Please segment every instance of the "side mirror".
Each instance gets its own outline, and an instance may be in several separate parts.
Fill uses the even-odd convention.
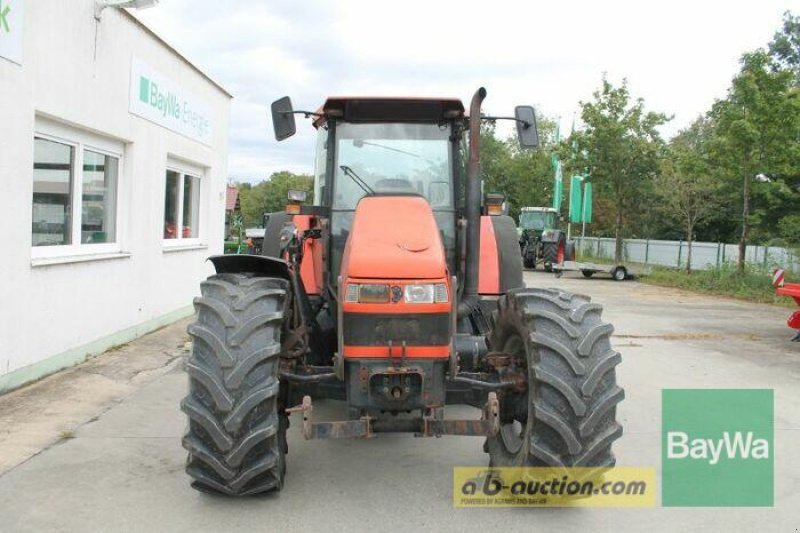
[[[296,133],[296,125],[291,100],[288,95],[272,103],[271,108],[272,118],[275,136],[276,140],[281,141],[290,137]]]
[[[539,146],[538,132],[534,108],[530,106],[517,106],[515,109],[515,118],[517,122],[517,130],[520,146],[524,148],[535,148]]]

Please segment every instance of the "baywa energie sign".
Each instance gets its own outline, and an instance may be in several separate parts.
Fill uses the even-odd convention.
[[[23,57],[23,0],[0,0],[0,57],[4,58],[21,65]]]
[[[133,58],[131,76],[130,99],[130,112],[164,127],[207,145],[211,145],[212,127],[209,110],[203,101],[184,89],[176,82],[162,75],[137,58]]]

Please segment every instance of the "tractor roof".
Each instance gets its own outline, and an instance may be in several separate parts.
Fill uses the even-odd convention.
[[[460,100],[453,98],[382,97],[329,97],[322,108],[323,115],[333,118],[342,118],[348,122],[412,122],[437,123],[447,119],[462,118],[464,114],[464,107]]]
[[[520,212],[553,212],[553,213],[557,212],[554,208],[550,207],[522,207]]]

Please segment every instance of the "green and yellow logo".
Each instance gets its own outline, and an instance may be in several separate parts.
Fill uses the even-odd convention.
[[[453,502],[455,507],[650,507],[655,505],[655,469],[651,467],[615,467],[602,469],[586,467],[547,468],[543,467],[455,467],[453,478]]]
[[[772,390],[693,389],[679,390],[662,390],[662,505],[667,506],[773,506],[774,451],[774,407]]]
[[[6,33],[10,33],[9,16],[11,9],[9,5],[3,4],[3,0],[0,0],[0,31],[5,31]]]

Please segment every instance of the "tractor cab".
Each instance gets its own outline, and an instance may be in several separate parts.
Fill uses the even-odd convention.
[[[556,210],[552,208],[540,207],[523,207],[519,217],[519,227],[523,230],[532,230],[538,232],[548,229],[557,228],[557,218],[558,214]]]
[[[369,196],[419,196],[429,204],[438,227],[449,270],[456,271],[456,201],[461,167],[460,144],[465,126],[464,108],[460,101],[448,99],[434,100],[390,98],[329,98],[322,107],[315,123],[318,137],[315,170],[315,205],[330,209],[330,268],[332,276],[338,276],[346,242],[351,231],[357,206],[362,199]]]

